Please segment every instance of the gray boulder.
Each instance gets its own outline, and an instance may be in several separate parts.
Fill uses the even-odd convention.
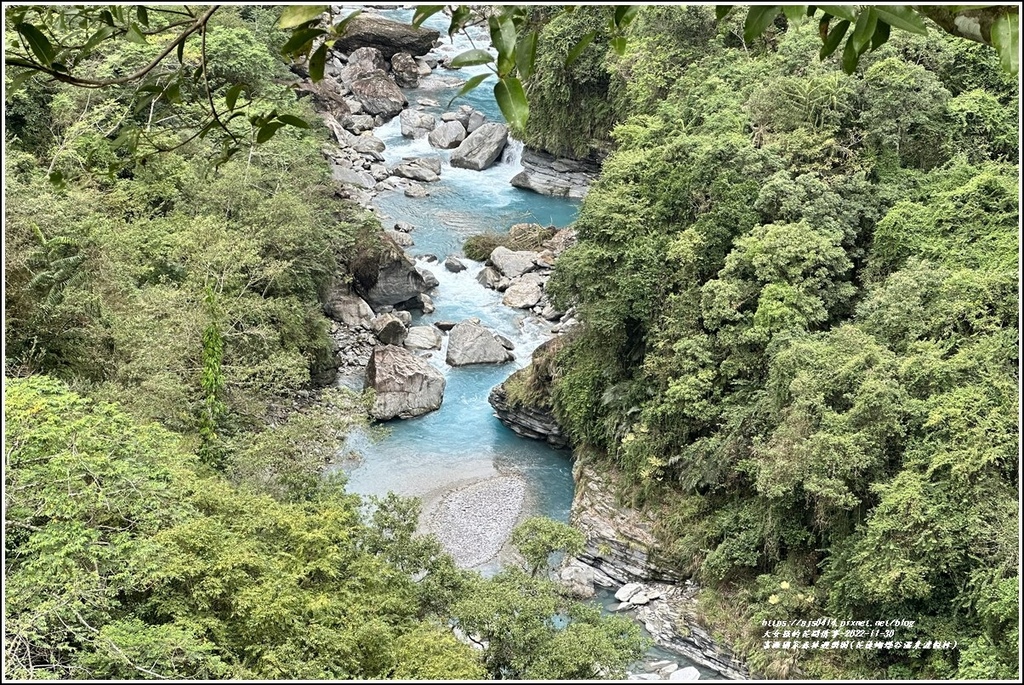
[[[455,256],[449,256],[445,259],[444,266],[449,272],[456,273],[466,270],[467,267]]]
[[[370,412],[375,419],[384,421],[396,418],[407,419],[422,415],[439,408],[442,403],[446,381],[442,373],[426,362],[401,347],[388,345],[375,347],[366,371],[367,385],[375,390],[374,404]]]
[[[400,89],[382,71],[378,71],[354,81],[351,85],[352,93],[361,104],[366,112],[371,115],[378,115],[389,118],[399,114],[408,104],[407,99]]]
[[[342,116],[339,120],[343,127],[347,130],[358,135],[363,132],[372,130],[376,124],[374,117],[367,114],[351,114]]]
[[[405,341],[408,331],[405,323],[394,313],[379,314],[372,322],[371,325],[372,330],[383,345],[396,345],[401,346]]]
[[[405,52],[398,52],[392,56],[391,61],[392,71],[395,82],[398,86],[406,88],[416,88],[419,84],[419,67],[413,57]]]
[[[538,304],[542,295],[541,287],[537,284],[532,282],[520,282],[516,281],[506,289],[501,302],[508,307],[524,309],[528,309]]]
[[[411,198],[422,198],[427,197],[431,194],[423,186],[417,183],[413,182],[406,187],[404,191],[404,196]]]
[[[415,245],[414,240],[409,234],[402,232],[392,230],[388,230],[384,232],[398,245],[402,247],[410,247]]]
[[[382,54],[378,49],[370,47],[364,47],[355,50],[349,55],[348,64],[340,72],[340,77],[343,83],[349,84],[375,71],[385,71],[387,64]]]
[[[695,667],[689,666],[670,672],[667,676],[667,680],[671,682],[690,682],[698,680],[701,677],[699,672]]]
[[[393,227],[395,231],[406,233],[410,233],[414,230],[414,226],[407,222],[400,221],[395,223]]]
[[[466,131],[463,125],[457,121],[448,121],[443,123],[432,131],[428,136],[428,142],[434,147],[445,149],[449,149],[456,148],[466,138]]]
[[[424,182],[434,182],[439,180],[440,176],[430,169],[422,165],[407,162],[398,165],[391,170],[393,175],[412,180]]]
[[[450,332],[446,360],[450,366],[461,366],[473,364],[498,364],[510,361],[515,358],[495,336],[491,331],[479,324],[468,321],[457,324]]]
[[[376,262],[360,266],[355,269],[357,290],[374,309],[379,310],[385,306],[392,306],[416,297],[429,289],[423,277],[413,263],[393,241],[387,240],[389,249],[383,250]]]
[[[487,123],[482,125],[467,137],[452,153],[450,161],[451,166],[476,170],[483,170],[495,162],[500,156],[507,142],[507,127],[501,124],[493,123]]]
[[[369,327],[374,316],[373,311],[367,303],[360,297],[352,292],[349,284],[336,284],[328,291],[324,304],[324,314],[334,320],[352,327]]]
[[[404,137],[419,138],[427,135],[435,129],[436,125],[436,121],[434,116],[428,113],[410,109],[406,109],[401,112],[400,117],[401,132]]]
[[[443,339],[441,332],[433,326],[415,326],[408,329],[408,334],[405,339],[404,345],[407,349],[418,350],[426,350],[441,349]]]
[[[409,24],[367,14],[362,14],[350,20],[341,37],[334,44],[334,49],[343,53],[350,53],[361,47],[374,47],[380,50],[385,59],[390,60],[396,53],[405,52],[412,56],[422,56],[431,50],[440,35],[438,31],[414,27]]]
[[[501,274],[494,268],[489,266],[482,269],[478,274],[476,278],[480,284],[487,288],[496,289],[497,285],[501,279]]]
[[[361,154],[382,153],[385,149],[385,144],[381,140],[370,134],[365,133],[361,135],[353,135],[348,137],[347,142],[350,148]]]
[[[355,186],[367,189],[373,189],[376,183],[375,179],[368,173],[363,171],[359,171],[337,165],[332,165],[332,179],[345,185]]]
[[[472,133],[481,127],[486,121],[486,116],[475,110],[470,116],[466,125],[467,132]]]
[[[535,259],[537,255],[531,251],[513,251],[503,246],[498,246],[491,253],[490,260],[496,269],[503,275],[509,278],[515,278],[536,269]]]

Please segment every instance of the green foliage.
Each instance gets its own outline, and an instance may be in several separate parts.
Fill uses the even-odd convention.
[[[637,625],[622,616],[600,616],[600,609],[560,598],[550,581],[532,577],[517,569],[509,569],[502,572],[455,605],[453,611],[458,627],[482,647],[482,656],[488,676],[493,679],[580,680],[601,677],[622,678],[627,666],[642,655],[648,644]]]
[[[540,571],[548,568],[549,560],[553,554],[560,552],[570,556],[575,556],[583,549],[585,542],[583,534],[569,525],[543,517],[531,517],[516,527],[510,539],[513,544],[526,561],[531,576],[536,577]]]
[[[825,677],[956,677],[970,673],[1015,673],[1016,636],[1001,587],[1017,582],[1016,506],[1019,190],[1010,133],[1017,101],[986,54],[953,45],[930,53],[930,40],[901,34],[860,56],[861,68],[851,76],[809,57],[821,45],[815,25],[789,23],[784,33],[772,28],[749,54],[726,25],[702,56],[682,40],[669,49],[636,56],[620,93],[659,92],[662,102],[638,96],[612,134],[618,145],[586,199],[576,225],[579,243],[561,257],[550,287],[559,307],[576,306],[584,326],[557,355],[550,394],[554,411],[579,450],[598,456],[602,468],[620,469],[641,503],[652,507],[664,546],[679,568],[714,586],[742,618],[729,633],[772,678],[804,673]],[[765,655],[751,627],[764,618],[793,618],[801,613],[852,618],[887,615],[918,616],[923,630],[970,646],[965,653],[910,660],[891,655]],[[696,34],[705,16],[679,8],[641,8],[633,26],[686,25]],[[674,45],[654,28],[639,44]],[[855,14],[844,40],[857,35]]]

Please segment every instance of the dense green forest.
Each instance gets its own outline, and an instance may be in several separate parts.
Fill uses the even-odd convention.
[[[836,57],[820,61],[818,23],[776,19],[753,44],[744,40],[740,16],[717,22],[712,7],[643,6],[626,27],[621,55],[601,32],[615,10],[584,6],[569,14],[535,7],[524,18],[539,31],[535,64],[525,84],[530,107],[524,141],[559,156],[607,158],[575,225],[580,243],[560,257],[551,285],[563,309],[575,307],[584,325],[552,351],[550,402],[581,458],[623,474],[626,503],[655,512],[666,561],[701,583],[703,619],[761,675],[785,678],[1017,678],[1019,653],[1019,148],[1019,87],[990,48],[933,31],[926,37],[897,32],[847,76]],[[365,421],[366,396],[321,387],[335,357],[321,303],[352,258],[379,248],[379,221],[338,196],[320,149],[330,136],[306,99],[296,99],[281,51],[289,34],[275,29],[279,9],[221,7],[202,34],[211,69],[148,94],[136,85],[87,90],[35,77],[10,92],[5,103],[5,678],[554,679],[621,675],[647,646],[635,623],[564,598],[542,573],[550,550],[578,544],[566,529],[532,522],[514,538],[528,564],[488,579],[457,569],[434,538],[415,535],[418,504],[396,497],[365,503],[319,472],[351,427]],[[785,651],[763,649],[763,621],[822,617],[913,620],[915,636],[958,643],[957,650]],[[230,112],[240,94],[277,134],[224,147],[232,132],[198,137],[213,107]],[[118,75],[149,62],[160,46],[120,39],[98,43],[87,58],[97,74]],[[199,64],[195,40],[179,56],[191,70]],[[450,628],[483,641],[474,649]]]
[[[948,36],[901,34],[862,58],[857,74],[844,76],[835,59],[820,61],[816,21],[787,27],[781,17],[754,46],[743,44],[737,20],[716,31],[712,7],[643,7],[630,28],[628,47],[620,58],[597,39],[567,68],[564,57],[579,38],[608,19],[599,9],[556,16],[541,32],[537,75],[527,83],[532,107],[527,140],[557,154],[579,155],[614,146],[576,224],[580,244],[560,259],[554,281],[564,307],[577,304],[586,328],[559,353],[552,394],[555,411],[577,444],[577,457],[617,466],[631,483],[631,502],[655,511],[670,561],[705,584],[704,608],[761,672],[776,676],[853,677],[1011,678],[1017,676],[1018,630],[1018,122],[1019,84],[1000,70],[993,50]],[[916,620],[920,634],[960,644],[955,652],[773,652],[763,650],[761,620],[822,617]],[[584,102],[595,117],[579,117],[568,102]]]
[[[5,181],[5,678],[145,679],[150,678],[318,679],[587,678],[601,672],[618,676],[646,648],[636,624],[563,597],[539,571],[549,552],[574,540],[562,524],[528,528],[518,538],[531,572],[511,566],[490,580],[457,568],[435,538],[416,535],[419,503],[394,497],[364,503],[319,472],[349,428],[366,420],[366,397],[322,387],[334,355],[321,303],[334,278],[347,278],[346,262],[379,246],[379,220],[338,196],[320,147],[331,137],[309,104],[288,87],[277,8],[233,7],[217,11],[204,38],[211,66],[204,78],[182,81],[177,98],[154,98],[136,86],[84,89],[35,78],[6,100]],[[194,134],[208,114],[206,79],[219,109],[241,83],[256,115],[299,116],[311,127],[290,126],[227,161],[218,141]],[[112,39],[89,56],[97,73],[119,73],[150,61],[160,45]],[[192,70],[200,59],[193,40],[181,54]],[[115,132],[129,129],[139,135],[130,151]],[[475,649],[453,635],[453,625],[481,642]]]

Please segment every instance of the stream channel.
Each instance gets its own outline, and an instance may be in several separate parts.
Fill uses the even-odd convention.
[[[413,326],[478,317],[483,325],[509,338],[515,345],[513,363],[452,368],[445,363],[446,346],[429,354],[428,361],[445,375],[447,383],[441,408],[416,419],[388,421],[384,437],[373,437],[370,431],[355,431],[342,452],[359,455],[339,464],[348,477],[348,490],[363,496],[385,496],[389,491],[422,499],[424,529],[436,533],[460,564],[492,576],[510,559],[505,537],[511,525],[531,515],[542,515],[567,523],[574,492],[569,451],[553,449],[543,442],[521,438],[499,422],[487,400],[490,390],[529,362],[532,351],[551,336],[552,324],[524,311],[501,305],[501,293],[481,285],[475,278],[484,265],[461,256],[462,242],[471,235],[486,232],[507,232],[511,225],[527,222],[562,228],[576,220],[578,201],[545,196],[511,186],[509,180],[522,169],[519,158],[523,144],[511,140],[500,161],[482,172],[450,167],[450,151],[432,148],[425,138],[403,138],[398,116],[372,132],[386,144],[385,160],[390,168],[406,157],[437,157],[441,162],[440,181],[427,184],[428,198],[407,198],[402,191],[385,191],[372,200],[385,229],[400,221],[412,223],[415,246],[405,248],[419,268],[431,271],[440,284],[430,293],[436,310],[428,315],[413,311]],[[466,78],[488,71],[484,65],[448,71],[440,66],[415,89],[403,89],[412,107],[419,107],[439,118]],[[493,78],[451,105],[469,104],[492,121],[505,123],[493,97]],[[423,24],[440,32],[443,44],[432,52],[452,56],[474,46],[464,35],[446,40],[449,17],[440,12]],[[667,659],[685,666],[694,665],[683,656],[654,647],[645,660]],[[442,264],[448,255],[458,255],[468,269],[451,274]],[[380,16],[411,23],[412,10],[380,10]],[[476,30],[469,35],[477,48],[490,46],[486,30]],[[605,608],[618,602],[601,592],[593,601]],[[717,673],[698,665],[702,680],[720,677]]]

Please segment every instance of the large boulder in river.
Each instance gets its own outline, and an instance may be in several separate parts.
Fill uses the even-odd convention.
[[[367,368],[367,385],[375,390],[374,404],[370,412],[375,419],[384,421],[396,418],[407,419],[422,415],[439,408],[442,403],[446,381],[442,373],[425,361],[400,347],[388,345],[375,347]]]
[[[408,329],[405,324],[399,317],[392,313],[386,313],[378,315],[372,322],[371,325],[373,331],[382,344],[400,346],[404,343],[408,334]]]
[[[458,147],[461,142],[466,138],[466,132],[464,127],[459,121],[448,121],[443,123],[428,135],[428,143],[434,147],[445,149],[450,149]]]
[[[415,159],[403,160],[402,163],[394,167],[391,171],[393,175],[412,180],[424,182],[433,182],[439,180],[440,164],[434,165],[430,158],[417,158]]]
[[[510,278],[515,278],[537,268],[535,263],[536,253],[529,251],[514,251],[502,246],[497,246],[490,255],[490,261],[503,276]]]
[[[392,56],[391,61],[393,76],[397,85],[401,87],[410,88],[416,88],[419,84],[419,67],[414,58],[406,52],[399,52]]]
[[[405,347],[412,350],[427,350],[440,349],[442,345],[443,340],[441,332],[435,326],[414,326],[409,328],[404,343]]]
[[[472,133],[452,152],[450,162],[451,166],[476,170],[482,170],[487,168],[499,158],[507,142],[507,128],[504,124],[492,123],[485,123]]]
[[[390,118],[402,112],[408,103],[407,99],[400,89],[381,71],[376,71],[353,82],[350,86],[353,94],[368,114]]]
[[[534,282],[516,280],[506,289],[501,302],[508,307],[524,309],[529,309],[537,305],[541,298],[543,293],[540,285]]]
[[[436,128],[436,121],[434,116],[428,113],[412,109],[405,109],[400,115],[401,132],[404,137],[419,138],[426,136]]]
[[[458,324],[450,330],[446,360],[450,366],[461,366],[473,364],[498,364],[513,360],[514,356],[491,331],[479,324],[472,321],[466,321]]]
[[[415,27],[409,24],[366,14],[362,14],[350,19],[341,37],[334,42],[334,49],[344,53],[350,53],[361,47],[373,47],[380,50],[386,60],[390,60],[396,53],[405,52],[412,56],[422,56],[431,50],[440,35],[438,31]]]
[[[393,306],[417,297],[431,288],[422,275],[416,268],[415,263],[406,256],[400,246],[388,238],[382,238],[383,248],[378,254],[371,253],[359,258],[351,267],[355,280],[356,289],[371,307],[378,309],[383,306]]]
[[[363,47],[354,51],[349,55],[348,64],[340,72],[341,79],[345,84],[349,84],[376,71],[386,71],[386,62],[382,54],[377,48]]]
[[[350,285],[343,283],[334,283],[325,297],[323,308],[326,315],[336,321],[352,327],[360,326],[365,328],[369,327],[374,315],[373,311],[367,303],[360,297],[352,293]]]

